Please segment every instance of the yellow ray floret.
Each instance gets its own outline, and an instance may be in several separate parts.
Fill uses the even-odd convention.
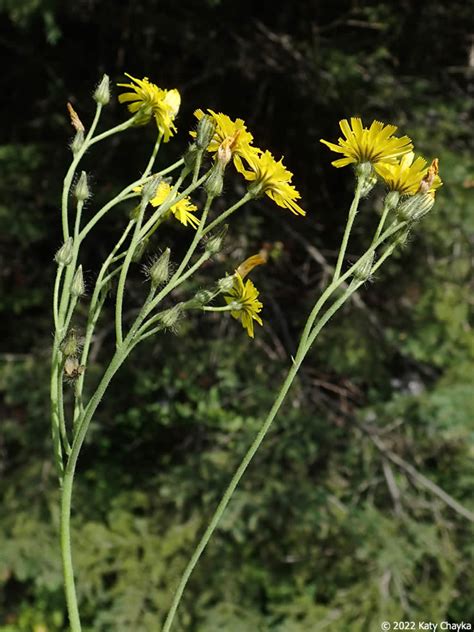
[[[240,275],[237,271],[234,276],[234,286],[225,298],[226,304],[238,303],[241,308],[230,313],[235,319],[239,320],[248,333],[249,337],[254,338],[254,321],[263,326],[262,320],[258,314],[262,310],[263,304],[258,300],[259,292],[249,278],[245,283]]]
[[[321,139],[321,141],[333,151],[344,155],[344,157],[332,162],[334,167],[342,167],[352,164],[357,164],[368,162],[375,165],[380,162],[394,163],[398,157],[405,155],[413,149],[412,141],[407,135],[400,138],[393,136],[398,127],[391,125],[387,125],[378,121],[373,121],[370,128],[364,128],[360,118],[352,117],[349,124],[348,120],[344,119],[339,122],[344,138],[339,138],[337,144]]]
[[[200,221],[194,214],[195,211],[199,209],[191,202],[189,197],[185,197],[174,204],[169,209],[172,214],[185,226],[191,225],[194,228],[198,228]],[[150,201],[153,207],[158,207],[167,199],[171,192],[171,187],[168,183],[161,181],[157,189],[154,197]]]
[[[225,114],[221,113],[217,113],[210,109],[206,110],[216,123],[216,130],[207,150],[213,153],[222,150],[230,150],[235,167],[240,173],[244,173],[244,167],[241,159],[248,160],[249,156],[258,155],[262,150],[252,146],[253,136],[247,129],[244,120],[237,118],[235,121]],[[202,119],[204,112],[200,109],[193,112],[198,120]],[[197,132],[191,131],[191,135],[195,137]]]
[[[177,130],[173,122],[179,110],[181,101],[180,92],[176,89],[168,90],[160,88],[149,81],[146,77],[142,79],[137,79],[126,73],[125,73],[132,83],[125,84],[125,82],[117,85],[121,87],[129,88],[132,92],[126,92],[118,96],[119,103],[128,103],[128,108],[130,112],[137,115],[136,122],[141,125],[149,122],[153,116],[154,117],[157,127],[162,134],[164,142],[168,142],[170,138]]]
[[[259,195],[264,193],[274,201],[278,206],[289,209],[293,213],[297,215],[305,215],[306,213],[296,202],[301,196],[294,186],[290,184],[293,174],[283,165],[282,160],[276,161],[269,151],[266,151],[260,155],[252,156],[246,159],[251,170],[244,170],[244,177],[248,180],[253,182],[250,188],[255,193]]]
[[[413,195],[417,193],[428,174],[430,169],[435,169],[432,167],[426,167],[427,161],[420,156],[416,158],[414,152],[410,152],[401,157],[400,161],[392,164],[382,162],[375,165],[375,169],[391,191],[397,191],[401,194],[408,195]],[[436,171],[432,177],[424,192],[434,195],[436,189],[440,187],[442,183]]]

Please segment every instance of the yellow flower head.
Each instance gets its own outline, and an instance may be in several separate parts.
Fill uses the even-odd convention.
[[[242,158],[246,160],[251,156],[257,156],[262,150],[252,146],[253,136],[247,129],[244,121],[238,118],[234,121],[228,116],[222,113],[217,113],[212,110],[208,109],[208,113],[214,120],[216,124],[216,129],[213,137],[207,148],[209,152],[217,152],[219,156],[225,163],[228,155],[227,162],[232,158],[237,171],[244,174],[244,167],[242,162]],[[201,120],[204,115],[203,110],[199,109],[194,112],[197,119]],[[195,138],[196,132],[192,131],[191,134]]]
[[[296,202],[301,196],[294,186],[290,184],[293,174],[285,168],[281,159],[277,162],[269,151],[266,151],[260,155],[256,155],[246,158],[251,171],[246,170],[243,172],[246,179],[253,182],[250,188],[258,195],[264,193],[274,201],[280,207],[287,208],[294,214],[299,214],[304,216],[306,213]]]
[[[425,192],[434,195],[435,190],[440,187],[442,183],[437,173],[437,161],[436,164],[436,174],[434,166],[427,168],[425,159],[420,156],[416,158],[414,152],[410,152],[401,157],[399,162],[393,164],[381,162],[375,166],[375,169],[385,182],[389,189],[405,195],[415,195],[423,187]],[[429,180],[425,180],[431,168],[432,175]]]
[[[234,276],[234,285],[229,294],[225,299],[227,304],[234,303],[238,303],[241,308],[235,311],[231,311],[231,315],[236,319],[241,321],[242,325],[247,331],[249,337],[254,338],[254,331],[253,320],[262,326],[263,322],[258,314],[264,305],[258,299],[259,293],[250,279],[244,283],[242,278],[237,271]]]
[[[344,157],[332,162],[332,165],[339,168],[352,164],[357,164],[368,162],[375,165],[381,162],[394,163],[398,157],[408,153],[414,148],[410,139],[407,135],[400,138],[392,136],[398,127],[391,125],[386,125],[378,121],[373,121],[370,128],[363,128],[361,118],[352,117],[349,124],[348,120],[344,119],[339,122],[344,138],[339,138],[337,144],[321,139],[321,142],[328,146],[332,151],[343,154]]]
[[[263,305],[258,299],[259,293],[252,281],[248,280],[244,283],[243,279],[256,266],[266,263],[267,259],[266,251],[262,251],[257,255],[252,256],[245,260],[236,270],[233,278],[234,282],[233,287],[225,298],[227,304],[235,303],[239,303],[239,309],[231,312],[233,317],[241,321],[242,325],[247,331],[249,337],[254,338],[254,328],[253,323],[254,319],[261,327],[263,323],[258,313],[262,310]]]
[[[133,83],[123,84],[118,84],[118,86],[128,88],[132,90],[131,92],[125,92],[118,97],[120,103],[128,103],[128,107],[129,111],[137,115],[136,121],[139,125],[148,123],[154,116],[159,131],[163,134],[163,142],[168,142],[169,138],[177,131],[173,122],[179,110],[181,99],[179,91],[176,89],[168,90],[162,89],[149,81],[146,77],[142,79],[137,79],[126,73],[125,74]]]
[[[184,226],[190,225],[194,228],[198,228],[200,221],[194,214],[198,207],[191,202],[189,197],[185,197],[171,206],[169,210]],[[170,185],[164,181],[161,181],[157,189],[154,197],[150,201],[153,207],[159,207],[168,197],[172,189]]]

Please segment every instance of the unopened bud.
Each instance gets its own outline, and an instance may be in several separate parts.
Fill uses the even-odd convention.
[[[204,183],[204,188],[207,193],[210,197],[217,197],[221,195],[223,188],[223,177],[225,169],[225,165],[222,165],[220,161],[216,161],[213,166],[210,174]]]
[[[81,346],[75,330],[71,329],[63,341],[61,345],[61,350],[64,356],[69,357],[76,357],[80,350]]]
[[[110,82],[108,74],[104,74],[102,79],[94,92],[93,97],[95,101],[99,104],[103,106],[108,104],[110,100]]]
[[[191,143],[188,148],[183,157],[186,168],[190,171],[194,170],[194,169],[199,151],[195,143]]]
[[[148,269],[148,273],[151,283],[153,287],[157,287],[168,280],[169,276],[169,271],[170,249],[167,247],[160,257],[156,259]]]
[[[407,229],[403,231],[396,237],[396,241],[399,246],[403,247],[408,241],[410,231],[411,230]]]
[[[87,174],[83,171],[82,171],[74,190],[74,194],[76,198],[79,202],[85,201],[89,197],[90,193],[87,180]]]
[[[216,128],[216,122],[213,117],[208,115],[204,115],[199,121],[197,125],[196,144],[198,148],[202,150],[206,149],[213,138]]]
[[[355,269],[353,275],[353,280],[364,282],[370,278],[372,268],[375,254],[373,250],[371,253],[362,260],[360,262]]]
[[[431,210],[434,204],[434,197],[426,193],[418,193],[404,200],[397,208],[397,214],[400,220],[405,221],[414,222],[418,221]]]
[[[72,296],[77,297],[82,296],[85,292],[85,286],[84,282],[82,268],[81,264],[77,269],[74,275],[71,286],[71,292]]]
[[[384,202],[384,207],[390,211],[390,210],[394,210],[397,206],[399,202],[400,198],[400,195],[398,191],[390,191],[386,196]]]
[[[84,131],[80,129],[76,133],[70,145],[70,147],[74,155],[77,154],[82,147],[84,143]]]
[[[56,263],[60,266],[66,266],[70,264],[72,260],[73,256],[73,238],[69,237],[63,245],[59,249],[56,253],[55,258]]]
[[[142,196],[142,204],[146,205],[156,196],[156,192],[161,181],[161,176],[156,175],[143,185],[141,192]]]
[[[218,232],[210,237],[207,241],[205,245],[205,249],[211,256],[217,254],[221,249],[227,232],[228,226],[226,225],[221,228]]]
[[[217,286],[220,292],[226,293],[232,290],[234,286],[234,275],[230,275],[232,276],[227,276],[218,280],[217,282]]]
[[[202,289],[197,292],[193,298],[192,302],[200,306],[208,304],[215,296],[215,292],[208,290]]]
[[[159,316],[159,320],[160,320],[164,328],[172,328],[175,326],[182,315],[183,308],[181,303],[179,303],[173,307],[163,311]]]
[[[135,248],[135,249],[132,256],[132,261],[135,263],[139,263],[141,260],[145,252],[148,245],[148,239],[145,238],[139,242]]]

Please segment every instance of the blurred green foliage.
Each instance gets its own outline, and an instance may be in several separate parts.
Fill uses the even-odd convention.
[[[0,43],[4,60],[0,165],[1,318],[0,537],[0,632],[59,632],[66,629],[57,533],[58,495],[51,457],[47,376],[51,339],[50,302],[54,253],[60,243],[58,204],[71,133],[64,106],[69,99],[86,123],[92,114],[91,88],[104,70],[116,81],[126,71],[181,90],[180,136],[163,150],[163,166],[177,157],[185,146],[195,107],[209,107],[246,119],[259,144],[284,157],[303,196],[308,218],[299,221],[262,200],[240,213],[232,227],[224,254],[197,279],[197,287],[227,271],[268,242],[281,254],[254,275],[265,305],[265,326],[252,343],[235,322],[215,314],[186,321],[177,334],[157,338],[119,373],[96,417],[81,459],[73,505],[74,556],[85,629],[90,632],[156,632],[170,603],[172,591],[197,538],[273,398],[316,292],[328,278],[321,260],[333,264],[352,184],[348,170],[335,171],[319,138],[336,138],[338,118],[355,114],[399,124],[426,157],[439,156],[444,184],[436,205],[399,256],[395,257],[323,333],[271,434],[249,470],[185,594],[175,630],[243,632],[376,631],[382,620],[474,621],[472,526],[389,458],[395,453],[472,511],[474,478],[474,339],[472,324],[473,165],[470,120],[472,69],[468,64],[472,18],[469,3],[368,1],[282,3],[220,0],[116,2],[107,1],[0,0]],[[93,205],[140,171],[153,141],[152,130],[141,129],[113,141],[98,155],[92,151],[85,159],[96,189]],[[85,269],[89,282],[128,210],[120,207],[86,247]],[[88,375],[93,385],[113,346],[106,312]],[[359,253],[376,219],[368,210],[381,202],[374,193],[359,216],[349,257]],[[186,244],[187,231],[169,228],[166,234],[176,260]],[[130,308],[144,289],[138,272],[129,289]],[[125,112],[114,102],[104,115],[110,125],[121,120]],[[237,180],[227,183],[228,200],[240,193]]]

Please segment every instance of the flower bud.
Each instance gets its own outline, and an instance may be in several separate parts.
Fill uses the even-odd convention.
[[[102,79],[94,92],[93,97],[95,101],[99,104],[103,106],[108,104],[110,100],[110,82],[108,74],[104,74]]]
[[[169,276],[169,271],[170,249],[166,248],[159,258],[157,258],[148,269],[148,274],[151,281],[152,287],[157,287],[168,280]]]
[[[61,344],[61,350],[64,356],[69,357],[76,357],[81,349],[81,345],[79,340],[74,329],[71,329],[66,336]]]
[[[205,249],[211,256],[217,254],[221,249],[227,232],[228,226],[224,225],[218,232],[210,236],[205,245]]]
[[[183,157],[185,166],[189,171],[193,171],[196,163],[197,158],[199,151],[195,143],[191,143],[188,148]]]
[[[70,147],[74,155],[76,155],[79,151],[83,145],[84,141],[84,131],[80,129],[76,132],[76,133],[73,140],[70,145]]]
[[[204,115],[199,121],[197,125],[196,144],[199,149],[203,150],[207,149],[208,146],[213,138],[216,128],[216,122],[213,117],[208,115]]]
[[[404,200],[397,208],[397,214],[400,220],[403,221],[415,222],[419,220],[430,211],[434,204],[434,197],[426,193],[418,193]]]
[[[89,197],[90,193],[87,180],[87,174],[83,171],[82,171],[74,190],[74,194],[78,202],[83,202]]]
[[[234,285],[234,275],[230,275],[220,279],[217,282],[217,286],[220,292],[226,293],[233,289]]]
[[[180,302],[173,307],[163,311],[159,316],[159,320],[160,320],[164,328],[172,328],[175,326],[182,315],[183,308]]]
[[[400,195],[398,191],[390,191],[386,196],[384,202],[384,207],[388,209],[389,210],[394,210],[397,206],[399,202],[400,198]]]
[[[355,269],[353,273],[353,279],[358,282],[362,281],[363,282],[367,281],[370,277],[371,272],[374,260],[375,254],[373,250],[371,253],[362,260],[360,262]]]
[[[209,290],[205,290],[203,289],[198,291],[195,295],[193,300],[195,300],[198,304],[203,305],[207,304],[208,303],[214,298],[215,294],[216,293]]]
[[[69,237],[63,245],[58,250],[55,255],[55,259],[56,263],[60,266],[66,266],[70,264],[72,260],[73,256],[73,238]]]
[[[137,244],[133,253],[132,257],[132,261],[135,263],[139,263],[141,260],[145,252],[148,245],[148,239],[143,238],[138,244]]]
[[[204,183],[204,188],[207,194],[212,198],[220,196],[222,192],[223,188],[223,177],[225,168],[220,161],[216,161],[213,166],[210,174]]]
[[[147,182],[143,186],[141,191],[142,197],[142,204],[146,205],[156,196],[156,192],[160,183],[162,179],[160,175],[155,175]]]
[[[74,297],[78,297],[82,296],[85,292],[85,286],[84,282],[82,268],[81,264],[77,269],[74,275],[71,286],[71,295]]]

